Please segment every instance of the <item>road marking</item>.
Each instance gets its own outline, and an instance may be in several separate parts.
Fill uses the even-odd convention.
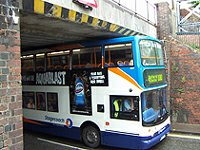
[[[88,150],[86,149],[85,149],[78,147],[73,146],[61,143],[49,140],[41,138],[37,138],[37,140],[43,141],[49,143],[58,145],[70,148],[77,150]]]
[[[176,134],[174,133],[169,133],[168,136],[171,137],[185,138],[190,139],[195,139],[200,140],[200,136],[192,135]]]

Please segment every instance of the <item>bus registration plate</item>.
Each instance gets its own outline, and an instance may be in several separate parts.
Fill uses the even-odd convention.
[[[167,135],[163,135],[160,139],[161,142],[166,136]]]

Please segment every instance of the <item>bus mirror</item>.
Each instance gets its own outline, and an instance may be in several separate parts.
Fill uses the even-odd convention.
[[[165,44],[165,40],[160,40],[160,44],[161,44],[163,48]]]

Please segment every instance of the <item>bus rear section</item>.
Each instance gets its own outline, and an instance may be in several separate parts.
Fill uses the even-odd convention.
[[[81,140],[89,147],[95,148],[101,144],[115,147],[135,149],[147,149],[163,140],[166,136],[170,129],[170,123],[167,109],[166,90],[166,76],[161,47],[158,40],[150,37],[125,37],[101,41],[91,42],[86,42],[75,44],[70,48],[66,50],[54,51],[51,49],[43,51],[32,51],[28,52],[22,56],[22,72],[23,96],[24,126],[32,130],[69,138]]]

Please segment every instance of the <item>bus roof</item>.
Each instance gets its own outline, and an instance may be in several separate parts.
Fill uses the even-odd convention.
[[[122,43],[133,41],[138,41],[142,39],[155,40],[155,41],[160,42],[159,40],[153,37],[149,36],[141,36],[137,35],[139,36],[131,36],[123,37],[113,38],[102,40],[86,41],[80,41],[67,44],[58,45],[58,46],[49,47],[41,49],[36,49],[32,51],[32,52],[34,51],[34,53],[43,52],[53,51],[66,50],[78,49],[80,48],[87,47],[98,46],[96,47],[103,45],[109,44]],[[28,53],[31,51],[28,50],[24,53],[28,52]]]
[[[122,43],[135,40],[137,41],[138,39],[138,41],[142,39],[145,39],[154,40],[158,42],[160,42],[159,40],[150,36],[126,36],[128,37],[123,37],[113,38],[102,40],[89,41],[85,41],[69,44],[67,44],[59,46],[51,47],[51,49],[61,50],[72,49],[84,47],[99,46],[107,44]]]

